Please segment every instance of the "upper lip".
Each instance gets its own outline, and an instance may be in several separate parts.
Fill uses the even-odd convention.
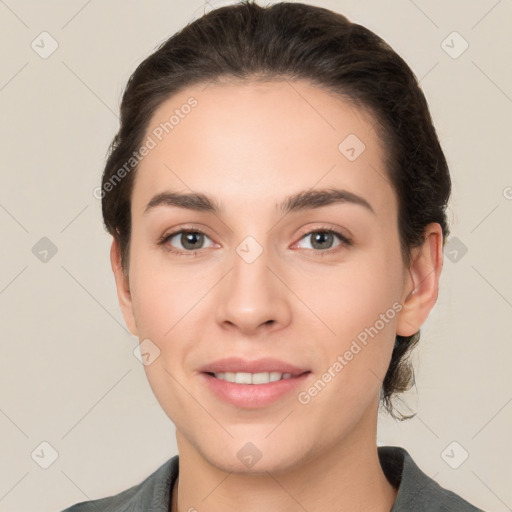
[[[271,358],[264,358],[252,361],[237,357],[232,357],[228,358],[224,358],[208,364],[199,369],[200,372],[211,373],[231,372],[235,373],[240,372],[253,373],[272,372],[289,373],[293,376],[299,375],[308,371],[280,360]]]

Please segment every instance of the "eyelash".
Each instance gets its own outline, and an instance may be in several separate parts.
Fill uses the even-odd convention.
[[[302,234],[299,240],[316,233],[323,233],[332,234],[338,237],[341,243],[336,247],[324,250],[307,249],[315,252],[321,257],[327,256],[332,254],[344,247],[349,247],[352,245],[352,241],[341,233],[331,228],[325,227],[320,227]],[[204,235],[208,237],[208,235],[203,231],[199,229],[181,229],[164,235],[158,240],[158,245],[163,247],[165,251],[173,253],[178,256],[192,257],[199,256],[201,249],[188,251],[183,251],[170,248],[167,244],[168,241],[178,234],[187,233],[195,233]]]

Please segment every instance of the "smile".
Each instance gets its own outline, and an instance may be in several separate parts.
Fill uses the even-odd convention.
[[[271,372],[247,373],[249,372],[221,372],[212,374],[218,379],[232,383],[243,384],[251,384],[255,385],[266,384],[284,379],[288,379],[292,377],[291,373]]]

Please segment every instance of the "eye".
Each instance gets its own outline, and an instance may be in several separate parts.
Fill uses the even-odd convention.
[[[310,249],[319,252],[325,252],[330,253],[336,251],[336,247],[350,246],[351,242],[349,239],[339,232],[330,228],[320,228],[309,232],[302,236],[301,240],[310,238],[310,247],[306,247],[306,249]],[[334,251],[332,250],[336,237],[340,241],[338,245],[334,247]]]
[[[197,256],[200,250],[205,248],[203,245],[206,239],[211,240],[204,232],[198,229],[182,229],[162,236],[158,243],[167,251],[172,252],[179,256]],[[336,252],[338,247],[350,246],[353,242],[341,233],[331,228],[319,228],[302,235],[301,240],[309,238],[311,239],[310,247],[306,247],[307,250],[312,250],[320,255],[329,254]],[[333,242],[338,237],[339,243],[333,247]],[[212,242],[210,246],[215,248],[216,244]],[[176,244],[182,245],[176,249]]]
[[[206,238],[210,240],[206,234],[200,230],[196,229],[183,229],[169,234],[164,235],[159,241],[159,245],[162,245],[168,251],[177,253],[179,255],[196,255],[198,250],[203,249],[203,245]],[[182,247],[175,248],[173,244],[180,244]],[[211,243],[213,247],[215,244]]]

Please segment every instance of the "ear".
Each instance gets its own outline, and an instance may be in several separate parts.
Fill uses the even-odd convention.
[[[137,329],[134,315],[128,277],[124,272],[121,263],[121,256],[119,244],[115,238],[113,237],[110,253],[111,266],[115,277],[118,299],[122,313],[128,328],[133,335],[138,337]]]
[[[403,336],[410,336],[419,331],[437,301],[439,281],[443,263],[443,238],[441,225],[437,223],[431,223],[425,228],[423,245],[413,249],[411,264],[408,270],[408,276],[405,282],[404,291],[401,302],[403,307],[399,315],[397,323],[397,334]]]

